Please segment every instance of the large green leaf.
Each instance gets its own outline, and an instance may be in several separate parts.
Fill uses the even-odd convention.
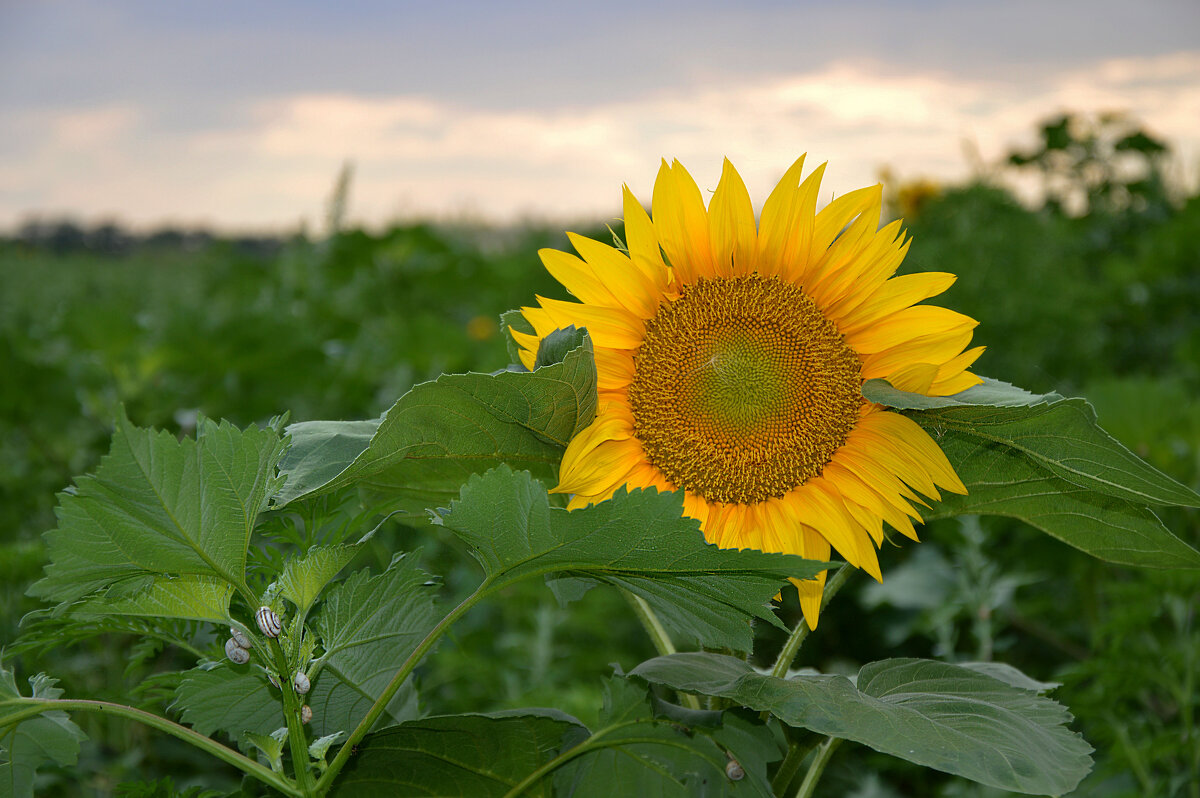
[[[1126,565],[1171,568],[1200,568],[1200,553],[1170,532],[1149,508],[1076,486],[1039,468],[1018,453],[998,447],[981,447],[971,440],[947,434],[940,443],[968,490],[968,495],[943,494],[943,499],[921,514],[928,520],[970,514],[997,515],[1019,519],[1076,548],[1100,559]]]
[[[68,608],[71,615],[81,617],[111,616],[116,615],[156,618],[175,618],[223,623],[229,619],[229,605],[234,589],[232,585],[219,578],[199,575],[185,575],[172,577],[154,577],[148,586],[129,595],[112,596],[104,594],[89,598]]]
[[[332,796],[426,796],[448,798],[501,798],[534,770],[556,757],[569,731],[587,731],[577,720],[554,709],[530,709],[488,714],[471,714],[424,718],[366,736],[335,784]],[[549,779],[540,780],[521,795],[531,798],[550,798]]]
[[[383,573],[372,577],[365,571],[358,571],[329,591],[311,625],[320,637],[324,652],[318,661],[319,672],[308,700],[314,712],[314,726],[321,735],[353,729],[407,658],[440,620],[432,596],[435,583],[416,564],[416,555],[397,555]],[[416,701],[411,685],[396,694],[378,724],[385,726],[415,717]]]
[[[618,677],[605,681],[605,705],[593,730],[557,710],[535,709],[424,718],[366,736],[335,785],[333,795],[434,796],[441,798],[500,798],[524,783],[521,795],[566,798],[606,798],[610,796],[749,797],[770,798],[767,764],[782,755],[770,732],[762,725],[726,713],[689,711],[669,706],[670,715],[655,714],[644,687]],[[744,764],[745,775],[735,781],[724,772],[731,754]]]
[[[448,510],[438,510],[436,520],[468,543],[494,587],[533,576],[581,577],[621,586],[641,596],[662,612],[664,622],[709,646],[747,651],[752,641],[751,618],[780,625],[769,605],[786,577],[809,578],[829,566],[790,555],[721,549],[705,543],[696,521],[682,516],[682,496],[653,490],[619,491],[608,501],[572,512],[550,507],[545,487],[526,472],[515,472],[503,465],[482,476],[473,476]]]
[[[264,674],[250,665],[231,666],[228,661],[195,668],[185,673],[176,691],[172,708],[180,712],[182,721],[190,725],[199,733],[210,736],[219,730],[236,740],[242,740],[247,732],[266,735],[286,724],[280,691],[270,686]]]
[[[978,448],[1001,447],[1018,453],[1031,463],[1076,486],[1137,504],[1200,506],[1200,495],[1149,465],[1102,430],[1090,405],[1082,399],[1069,399],[1050,404],[1022,407],[957,407],[923,411],[913,414],[913,418],[936,435],[952,433],[969,440]]]
[[[93,475],[79,477],[74,490],[61,493],[57,528],[46,535],[51,564],[46,567],[46,576],[31,588],[29,593],[52,601],[69,602],[125,580],[147,589],[155,576],[192,575],[213,577],[234,585],[243,582],[248,543],[258,515],[279,485],[275,470],[285,444],[273,430],[251,427],[242,432],[228,423],[202,422],[198,439],[178,441],[168,433],[134,427],[124,416],[118,418],[110,452]]]
[[[81,741],[87,737],[69,718],[65,712],[51,711],[14,723],[6,723],[6,717],[25,708],[35,700],[51,700],[61,696],[62,690],[54,686],[56,681],[42,674],[29,679],[33,694],[28,698],[22,697],[17,687],[13,671],[0,665],[0,798],[32,798],[37,767],[51,763],[65,767],[74,766],[77,760]]]
[[[289,478],[277,500],[280,505],[358,483],[388,496],[409,499],[410,509],[419,510],[449,501],[468,476],[507,462],[549,478],[554,476],[564,448],[573,436],[591,422],[596,408],[596,373],[590,340],[580,333],[577,346],[565,354],[562,361],[528,372],[506,371],[493,374],[446,375],[413,388],[390,408],[380,422],[304,422],[287,428],[294,442],[280,469]]]
[[[863,666],[855,681],[841,676],[802,674],[786,680],[760,673],[741,659],[709,653],[688,653],[655,658],[638,666],[631,674],[677,690],[731,699],[758,711],[767,710],[789,725],[861,743],[879,751],[998,788],[1036,794],[1063,794],[1073,789],[1091,768],[1090,745],[1065,727],[1072,719],[1066,709],[1054,701],[972,669],[939,662],[907,659],[886,660]]]
[[[588,735],[576,732],[567,747],[572,756],[554,775],[555,794],[567,798],[608,798],[612,796],[660,796],[664,798],[689,798],[700,795],[716,798],[743,796],[773,797],[766,774],[766,763],[770,756],[764,750],[758,759],[747,753],[742,754],[740,763],[747,775],[737,780],[728,779],[725,769],[730,757],[714,741],[708,730],[685,726],[671,718],[655,717],[643,688],[624,679],[613,678],[605,682],[604,706],[595,729]],[[744,742],[736,735],[729,735],[725,741]]]
[[[1090,404],[1080,399],[1063,399],[1055,394],[1033,395],[994,380],[951,397],[926,397],[899,391],[876,379],[864,385],[864,394],[873,401],[903,409],[937,441],[968,490],[967,496],[947,494],[923,517],[930,519],[967,514],[1001,515],[1020,519],[1081,550],[1102,559],[1128,565],[1200,569],[1200,553],[1166,529],[1147,505],[1197,506],[1200,495],[1147,464],[1100,428]]]

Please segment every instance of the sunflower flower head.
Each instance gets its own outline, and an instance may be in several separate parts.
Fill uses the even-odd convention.
[[[526,367],[533,368],[541,339],[560,327],[587,327],[594,345],[600,401],[596,419],[570,442],[562,461],[557,492],[572,494],[570,509],[606,500],[620,487],[684,491],[684,513],[698,520],[708,541],[724,547],[791,553],[826,561],[834,548],[847,562],[881,579],[876,553],[886,524],[914,541],[920,495],[940,500],[939,489],[966,492],[938,445],[913,421],[863,398],[862,383],[880,377],[902,390],[934,396],[954,394],[981,382],[967,370],[984,349],[968,348],[976,321],[946,308],[917,304],[948,289],[955,276],[941,272],[893,276],[909,247],[898,221],[879,228],[882,196],[878,185],[849,192],[817,212],[817,197],[824,164],[803,180],[803,156],[785,174],[764,204],[758,224],[744,183],[728,160],[707,209],[696,183],[680,163],[663,163],[654,186],[651,217],[626,187],[623,195],[627,252],[572,233],[570,239],[579,256],[550,249],[539,253],[547,270],[580,301],[574,303],[538,297],[538,307],[521,308],[535,334],[512,331]],[[825,574],[796,583],[806,621],[815,629]]]

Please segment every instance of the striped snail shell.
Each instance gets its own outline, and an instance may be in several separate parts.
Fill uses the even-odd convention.
[[[740,781],[745,777],[745,773],[744,769],[736,759],[730,758],[725,768],[726,776],[732,781]]]
[[[302,723],[307,724],[312,720],[313,714],[311,707],[305,703],[301,708],[301,719]]]
[[[310,690],[310,681],[306,674],[301,671],[297,671],[293,680],[293,685],[297,694],[304,695]]]
[[[238,647],[249,650],[254,647],[252,641],[242,630],[235,627],[230,627],[230,633],[232,639]]]
[[[238,645],[234,638],[229,638],[225,644],[225,651],[228,658],[234,663],[239,665],[245,664],[249,661],[250,655],[246,649]]]
[[[255,612],[255,618],[258,626],[264,635],[270,638],[277,638],[282,630],[282,621],[279,615],[273,611],[270,607],[262,606]]]

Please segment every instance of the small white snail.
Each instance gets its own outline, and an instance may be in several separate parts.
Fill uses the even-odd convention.
[[[305,724],[309,723],[312,719],[313,713],[311,707],[305,703],[301,708],[301,721]]]
[[[249,649],[253,648],[252,640],[241,630],[235,627],[230,627],[230,633],[232,639],[238,647],[249,650]]]
[[[273,611],[270,607],[262,606],[255,612],[255,618],[258,626],[264,635],[270,638],[277,638],[282,630],[282,621],[279,615]]]
[[[725,768],[726,776],[732,781],[740,781],[745,777],[745,773],[744,769],[737,760],[730,758]]]
[[[225,651],[228,658],[234,663],[239,665],[245,664],[249,661],[250,655],[246,649],[238,645],[236,639],[230,638],[225,642]]]
[[[309,691],[311,685],[308,677],[303,672],[299,671],[295,675],[293,681],[293,685],[297,694],[304,695]]]

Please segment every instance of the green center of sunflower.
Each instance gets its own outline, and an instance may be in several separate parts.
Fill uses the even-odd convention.
[[[750,504],[781,496],[820,473],[854,428],[862,404],[860,362],[834,325],[798,286],[773,278],[752,275],[732,278],[703,279],[685,289],[676,301],[661,305],[655,317],[647,322],[644,340],[635,357],[635,374],[629,390],[635,433],[649,460],[676,486],[715,502]]]

